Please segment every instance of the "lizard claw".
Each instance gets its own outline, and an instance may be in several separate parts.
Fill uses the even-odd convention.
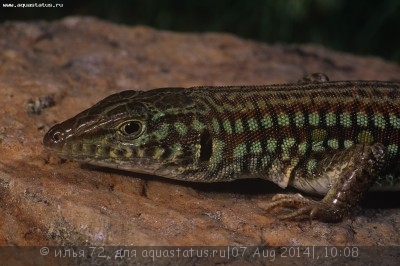
[[[288,208],[293,209],[289,213],[283,214],[278,216],[279,219],[284,220],[303,218],[308,218],[311,220],[315,219],[327,222],[339,221],[343,216],[340,211],[327,204],[322,201],[317,201],[308,199],[297,193],[298,194],[278,194],[273,197],[271,203],[266,206],[266,210],[271,210],[279,208]]]

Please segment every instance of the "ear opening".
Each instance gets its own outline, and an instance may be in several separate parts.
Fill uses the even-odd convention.
[[[212,137],[209,131],[208,130],[204,130],[200,135],[200,153],[199,160],[202,161],[209,161],[212,155],[212,148],[213,144],[212,141]]]

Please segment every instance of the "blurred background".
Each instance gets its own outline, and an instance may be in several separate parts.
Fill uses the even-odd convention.
[[[44,0],[35,3],[46,3],[63,4],[63,8],[14,8],[0,7],[0,22],[11,20],[54,20],[73,15],[91,16],[126,25],[146,25],[159,29],[183,32],[227,32],[246,38],[268,43],[316,43],[338,51],[343,51],[360,55],[373,55],[382,57],[400,64],[400,0],[387,0],[383,1],[369,0],[244,0],[132,0],[109,1],[103,0],[70,1],[60,0],[56,1]],[[3,0],[1,4],[34,3],[35,1],[22,1]]]

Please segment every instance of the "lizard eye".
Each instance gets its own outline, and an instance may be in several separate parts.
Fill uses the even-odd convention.
[[[141,122],[139,121],[128,121],[126,122],[125,122],[119,126],[119,129],[122,134],[131,138],[135,138],[139,136],[140,136],[143,131],[143,126]]]

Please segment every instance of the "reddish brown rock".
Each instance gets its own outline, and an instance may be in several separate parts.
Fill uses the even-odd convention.
[[[261,180],[249,180],[220,184],[192,184],[90,166],[84,166],[48,155],[42,144],[42,137],[49,127],[72,116],[110,94],[126,89],[147,90],[155,87],[209,85],[265,84],[298,81],[305,73],[324,72],[333,80],[358,79],[399,80],[400,67],[377,58],[368,57],[364,58],[331,51],[315,45],[269,45],[241,39],[227,34],[182,34],[155,30],[145,27],[128,27],[88,18],[72,17],[54,22],[37,22],[33,23],[11,22],[0,25],[0,213],[0,245],[240,245],[399,245],[400,216],[399,205],[385,209],[386,203],[376,207],[358,207],[341,223],[333,224],[286,221],[278,221],[273,214],[262,209],[275,192],[283,192],[277,186]]]

